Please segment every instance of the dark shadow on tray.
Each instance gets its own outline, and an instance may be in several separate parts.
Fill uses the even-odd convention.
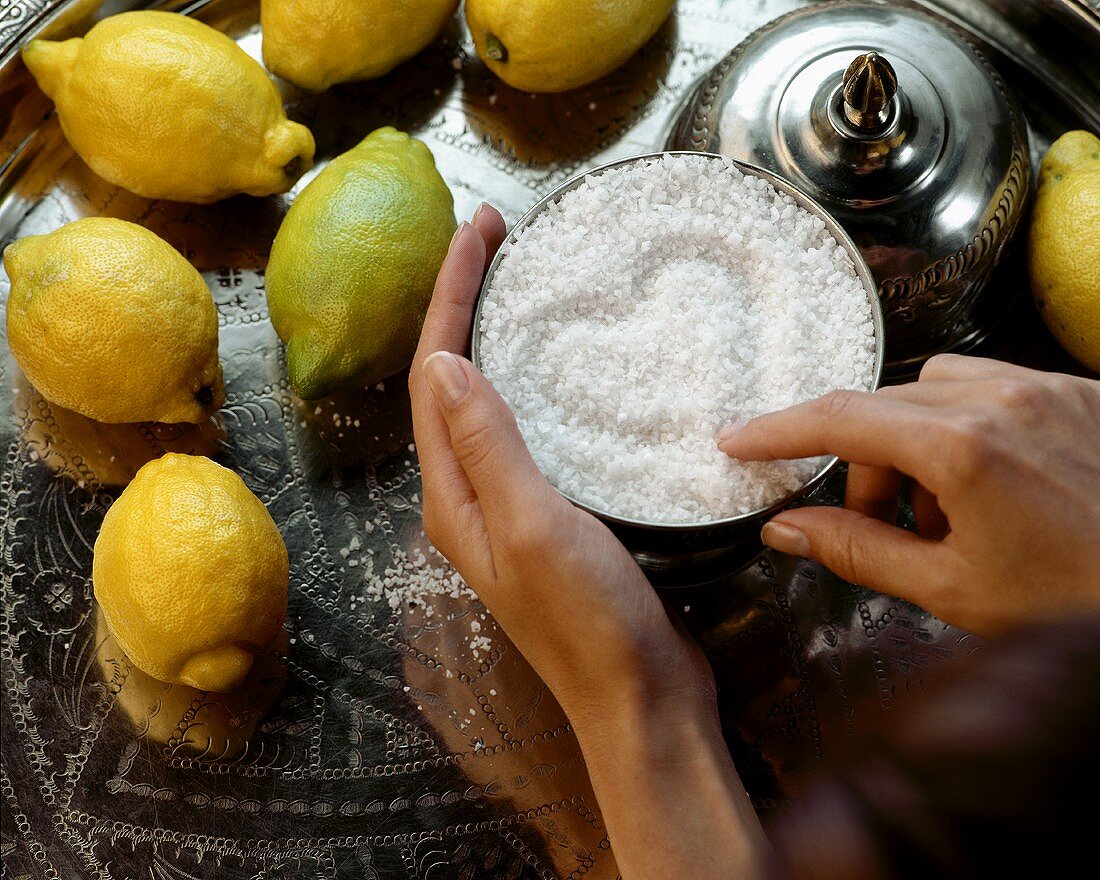
[[[462,97],[468,124],[475,133],[518,161],[530,165],[577,162],[602,148],[634,123],[661,89],[676,51],[677,23],[675,12],[649,42],[621,67],[591,85],[563,93],[537,94],[516,90],[499,79],[478,58],[471,59],[463,74]]]
[[[403,371],[374,386],[349,388],[319,400],[305,401],[293,396],[293,416],[301,430],[301,445],[306,472],[331,469],[344,470],[375,466],[392,455],[413,455],[408,447],[413,441],[411,407],[407,386],[408,372]]]
[[[337,85],[324,92],[310,92],[282,83],[289,117],[310,127],[317,141],[317,156],[319,160],[329,159],[355,146],[367,135],[379,127],[390,126],[414,133],[428,125],[448,98],[458,77],[455,61],[460,58],[461,28],[457,18],[453,18],[436,41],[424,51],[379,79]]]
[[[163,747],[170,757],[192,757],[208,762],[238,760],[259,749],[253,738],[262,722],[279,700],[286,686],[287,673],[285,659],[290,649],[289,636],[283,628],[273,641],[257,655],[249,675],[241,686],[228,693],[202,691],[190,686],[161,682],[134,666],[108,630],[101,609],[95,608],[95,658],[101,680],[117,694],[115,704],[131,722],[135,735],[148,744]]]

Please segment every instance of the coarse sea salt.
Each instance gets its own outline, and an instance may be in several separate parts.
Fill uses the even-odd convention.
[[[418,548],[410,555],[398,546],[392,550],[392,561],[380,574],[376,572],[372,550],[358,559],[347,559],[347,565],[355,567],[363,563],[364,595],[369,602],[384,603],[396,614],[416,613],[427,621],[437,616],[437,602],[444,608],[450,608],[456,599],[466,607],[477,602],[477,598],[454,568],[431,546],[427,554]],[[465,615],[469,633],[464,640],[469,655],[475,661],[487,660],[493,650],[492,638],[483,632],[486,615],[473,612]],[[360,546],[359,538],[353,537],[350,546],[339,550],[341,557]]]
[[[875,354],[873,311],[851,259],[819,219],[762,178],[742,173],[730,159],[668,155],[607,169],[563,194],[506,244],[481,306],[479,354],[482,369],[512,408],[536,463],[560,491],[594,509],[618,517],[664,523],[709,522],[765,508],[806,484],[824,461],[738,462],[718,451],[715,438],[719,428],[838,389],[867,389],[872,382]]]

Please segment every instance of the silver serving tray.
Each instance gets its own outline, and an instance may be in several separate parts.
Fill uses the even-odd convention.
[[[41,33],[81,33],[90,15],[144,5],[126,0],[0,1],[0,244],[93,213],[141,221],[180,248],[204,273],[217,301],[229,401],[214,423],[200,429],[149,425],[104,427],[50,406],[23,381],[4,347],[0,357],[0,609],[1,856],[5,877],[314,878],[616,877],[615,866],[575,739],[554,699],[487,616],[483,624],[493,648],[473,656],[470,624],[486,612],[475,600],[436,602],[436,615],[400,614],[366,598],[363,568],[343,556],[355,537],[381,568],[396,554],[423,548],[419,478],[403,379],[306,406],[290,397],[280,348],[266,316],[262,269],[287,200],[238,198],[208,208],[147,201],[108,186],[71,155],[50,108],[16,58],[20,43]],[[798,0],[681,0],[677,15],[637,57],[599,85],[566,95],[534,97],[514,92],[485,72],[457,21],[441,42],[379,83],[341,87],[319,97],[286,90],[291,113],[313,128],[324,160],[381,124],[395,124],[428,141],[465,217],[485,198],[513,219],[578,169],[653,149],[684,90],[752,29],[801,4]],[[728,740],[757,807],[766,814],[784,802],[840,743],[898,704],[918,698],[929,670],[965,658],[978,641],[905,604],[846,584],[809,564],[767,555],[724,589],[686,590],[676,598],[716,668]],[[203,451],[237,470],[270,507],[291,549],[292,583],[286,634],[266,655],[249,690],[228,699],[152,682],[131,667],[97,620],[90,587],[91,548],[105,510],[137,466],[166,450]],[[1066,127],[1100,128],[1100,11],[1070,0],[928,1],[973,31],[1025,103],[1036,157]],[[1043,332],[1026,296],[987,350],[1046,367],[1069,365]],[[256,2],[216,0],[166,5],[193,12],[259,54]],[[836,503],[841,483],[834,478],[818,497]],[[1010,262],[999,283],[1021,284]]]

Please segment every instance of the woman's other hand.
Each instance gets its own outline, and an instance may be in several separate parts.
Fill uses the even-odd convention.
[[[845,579],[917,603],[945,621],[983,634],[1066,612],[1100,612],[1100,382],[1066,375],[1040,372],[988,359],[941,355],[928,361],[916,383],[880,389],[877,393],[836,392],[721,432],[718,445],[729,455],[746,460],[767,460],[831,454],[850,462],[844,508],[810,507],[784,511],[763,528],[764,542],[783,552],[816,559]],[[899,494],[908,477],[919,535],[894,526]]]

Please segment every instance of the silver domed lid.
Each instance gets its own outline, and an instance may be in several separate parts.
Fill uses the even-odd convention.
[[[753,33],[705,76],[674,123],[665,148],[718,152],[774,170],[824,206],[852,234],[876,277],[886,313],[888,372],[907,373],[936,351],[963,348],[983,335],[989,320],[980,316],[977,302],[989,272],[1015,228],[1030,185],[1025,123],[1019,110],[996,71],[962,34],[938,19],[910,9],[868,0],[842,0],[795,11]]]

